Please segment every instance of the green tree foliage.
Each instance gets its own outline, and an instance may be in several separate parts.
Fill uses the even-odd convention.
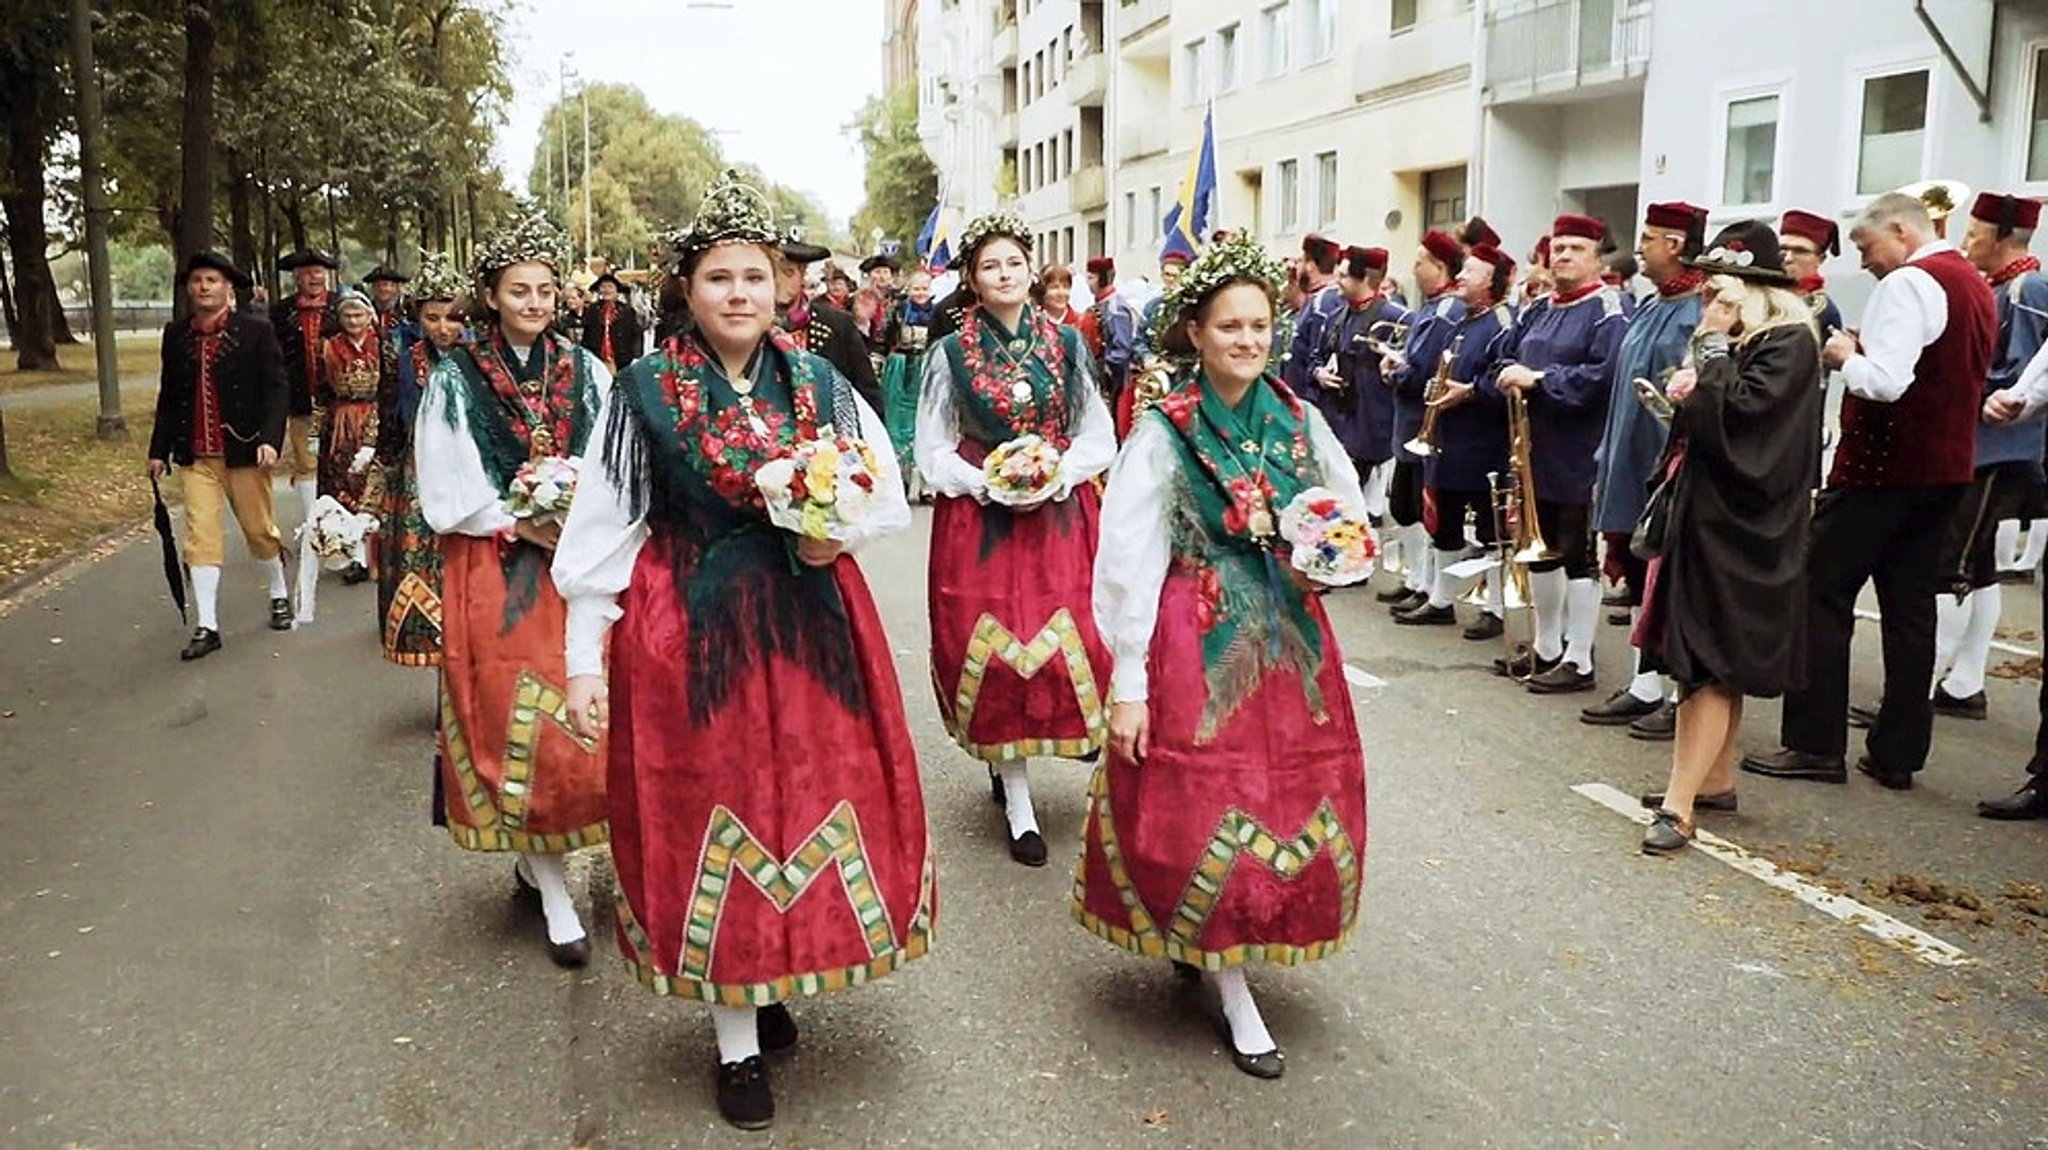
[[[869,100],[849,129],[857,134],[866,157],[865,176],[865,203],[853,220],[856,236],[863,238],[879,227],[885,236],[901,241],[907,250],[912,247],[938,196],[937,170],[925,151],[918,134],[917,94],[914,87],[907,87]]]

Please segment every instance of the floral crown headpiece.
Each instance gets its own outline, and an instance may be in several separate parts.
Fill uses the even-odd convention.
[[[1016,242],[1029,254],[1032,247],[1031,233],[1020,213],[1013,207],[1002,207],[986,213],[970,222],[960,235],[960,249],[963,254],[974,252],[981,244],[995,238],[1009,238]]]
[[[747,181],[737,169],[727,168],[706,192],[694,221],[687,230],[670,232],[665,237],[677,255],[700,253],[712,247],[730,243],[753,243],[779,245],[789,238],[774,226],[772,204],[760,189]]]
[[[412,281],[414,300],[422,302],[461,299],[470,288],[469,282],[456,267],[452,257],[445,253],[431,253],[423,251],[420,269]]]
[[[572,260],[570,239],[566,233],[550,221],[538,205],[528,202],[522,204],[499,228],[480,242],[475,261],[474,274],[479,283],[515,264],[533,262],[547,265],[559,278],[568,268]]]
[[[1148,334],[1151,347],[1163,349],[1165,332],[1183,319],[1188,311],[1233,282],[1251,282],[1263,285],[1276,304],[1276,322],[1286,322],[1278,307],[1288,276],[1286,266],[1270,254],[1255,238],[1243,232],[1233,232],[1213,242],[1183,271],[1174,287],[1165,294]]]

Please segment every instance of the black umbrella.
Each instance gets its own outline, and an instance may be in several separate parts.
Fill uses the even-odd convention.
[[[180,557],[172,527],[170,514],[161,494],[157,478],[152,474],[151,483],[154,501],[153,523],[160,539],[164,574],[174,603],[180,615],[181,624],[187,621],[187,602],[185,569]]]

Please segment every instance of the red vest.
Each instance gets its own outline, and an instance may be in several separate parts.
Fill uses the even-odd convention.
[[[1948,318],[1942,335],[1924,348],[1914,368],[1912,384],[1897,402],[1885,404],[1845,394],[1840,413],[1841,437],[1827,485],[1831,488],[1894,488],[1969,484],[1973,478],[1977,428],[1983,392],[1997,338],[1996,305],[1984,277],[1959,252],[1944,249],[1911,264],[1931,276],[1944,293]]]

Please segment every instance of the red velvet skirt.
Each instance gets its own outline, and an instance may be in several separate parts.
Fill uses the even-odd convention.
[[[931,663],[936,702],[949,734],[969,755],[987,762],[1012,762],[1031,757],[1085,757],[1106,742],[1110,659],[1092,618],[1092,576],[1099,530],[1099,494],[1086,484],[1064,499],[1021,514],[966,498],[941,497],[936,501],[929,564],[928,597],[932,640]]]
[[[611,638],[609,786],[613,856],[620,892],[618,941],[629,966],[651,991],[729,1005],[759,1005],[838,990],[881,977],[928,951],[936,921],[936,889],[916,757],[890,647],[858,566],[842,557],[827,576],[844,608],[800,620],[805,638],[779,642],[749,622],[734,629],[715,666],[693,653],[700,621],[692,618],[659,535],[643,547]],[[713,590],[719,615],[747,620],[764,610],[791,617],[789,606],[772,601],[798,582],[784,569],[778,574],[751,571]],[[832,670],[789,652],[807,643],[847,664]]]
[[[1327,956],[1344,945],[1357,921],[1367,832],[1364,757],[1339,650],[1319,601],[1309,603],[1321,635],[1320,708],[1312,704],[1299,670],[1269,670],[1205,743],[1196,737],[1208,696],[1197,627],[1195,579],[1176,565],[1166,582],[1150,656],[1150,753],[1142,764],[1108,754],[1092,779],[1083,856],[1076,873],[1072,911],[1083,927],[1135,953],[1219,969],[1255,962],[1294,965]]]
[[[523,543],[503,554],[496,539],[449,534],[441,538],[443,562],[440,756],[446,824],[457,845],[476,850],[561,853],[605,842],[607,837],[603,745],[585,746],[572,734],[566,709],[565,604],[551,582],[548,552]]]
[[[332,496],[351,512],[367,510],[362,506],[369,470],[353,470],[353,464],[362,447],[372,444],[376,435],[378,412],[376,402],[336,400],[325,409],[320,435],[320,454],[317,471],[317,493]]]

